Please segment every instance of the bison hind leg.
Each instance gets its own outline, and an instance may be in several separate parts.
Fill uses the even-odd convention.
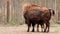
[[[50,24],[49,22],[46,23],[46,27],[44,31],[45,32],[49,33],[47,32],[49,32]]]
[[[37,24],[37,32],[39,32],[39,24]]]
[[[49,21],[46,25],[46,30],[47,28],[46,32],[48,33],[50,28],[50,25]]]
[[[44,32],[44,24],[41,24],[41,32]]]

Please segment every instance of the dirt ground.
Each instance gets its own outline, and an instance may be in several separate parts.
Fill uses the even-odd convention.
[[[36,32],[36,28],[35,27],[35,32],[30,32],[32,31],[28,32],[27,31],[27,27],[24,23],[24,25],[16,26],[0,26],[0,34],[60,34],[60,25],[56,24],[50,26],[50,32],[48,33]]]

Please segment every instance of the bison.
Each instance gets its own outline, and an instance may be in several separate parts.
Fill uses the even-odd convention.
[[[37,5],[31,3],[27,3],[23,5],[23,15],[25,19],[25,22],[27,25],[28,26],[28,29],[27,32],[29,32],[29,30],[32,23],[32,26],[33,28],[32,28],[32,32],[34,32],[34,28],[37,23],[37,31],[39,31],[39,23],[41,25],[42,30],[41,31],[43,31],[43,28],[44,28],[44,24],[47,26],[45,27],[44,32],[49,32],[49,27],[50,27],[50,24],[49,21],[51,19],[51,15],[53,13],[53,15],[56,14],[54,13],[54,10],[51,9],[48,9],[48,8]],[[53,12],[51,13],[51,12]],[[46,30],[48,30],[46,31]]]
[[[40,24],[43,32],[49,32],[50,24],[50,22],[49,22],[51,18],[52,15],[56,15],[55,14],[54,10],[50,9],[47,10],[49,11],[44,14],[45,13],[41,13],[44,15],[40,16],[43,18],[39,18],[42,20],[40,22],[43,24]],[[39,31],[38,27],[39,29],[39,23],[37,26],[37,31]],[[46,26],[44,30],[43,31],[44,25],[45,23]]]

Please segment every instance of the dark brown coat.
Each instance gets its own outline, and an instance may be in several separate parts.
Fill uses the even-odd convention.
[[[33,26],[32,32],[34,32],[34,28],[36,23],[37,24],[37,31],[39,31],[38,27],[39,28],[39,23],[41,25],[41,28],[43,28],[45,23],[46,24],[46,28],[44,29],[44,32],[46,32],[46,30],[47,30],[47,32],[49,32],[50,23],[49,23],[49,20],[51,19],[51,10],[52,10],[53,14],[54,14],[54,10],[51,9],[49,9],[45,7],[39,6],[38,5],[32,4],[31,3],[24,4],[24,6],[23,6],[23,15],[25,19],[25,22],[28,25],[28,30],[27,31],[29,32],[29,29],[32,23],[32,26]],[[48,29],[48,30],[47,30]],[[42,31],[43,31],[43,30]]]

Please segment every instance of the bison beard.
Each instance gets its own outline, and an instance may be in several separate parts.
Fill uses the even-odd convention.
[[[45,9],[47,8],[43,7],[41,8],[40,6],[36,5],[28,4],[31,6],[27,6],[25,5],[24,13],[25,23],[27,24],[28,28],[27,32],[29,32],[29,30],[32,23],[32,28],[33,26],[32,31],[33,32],[34,32],[34,28],[37,23],[37,30],[39,33],[39,23],[41,25],[41,29],[43,30],[40,31],[45,32],[49,32],[49,29],[50,25],[49,21],[51,18],[51,10],[52,10],[53,14],[55,14],[53,10],[52,9]],[[43,29],[44,27],[44,23],[46,25],[45,29]],[[27,10],[26,7],[29,7]]]

